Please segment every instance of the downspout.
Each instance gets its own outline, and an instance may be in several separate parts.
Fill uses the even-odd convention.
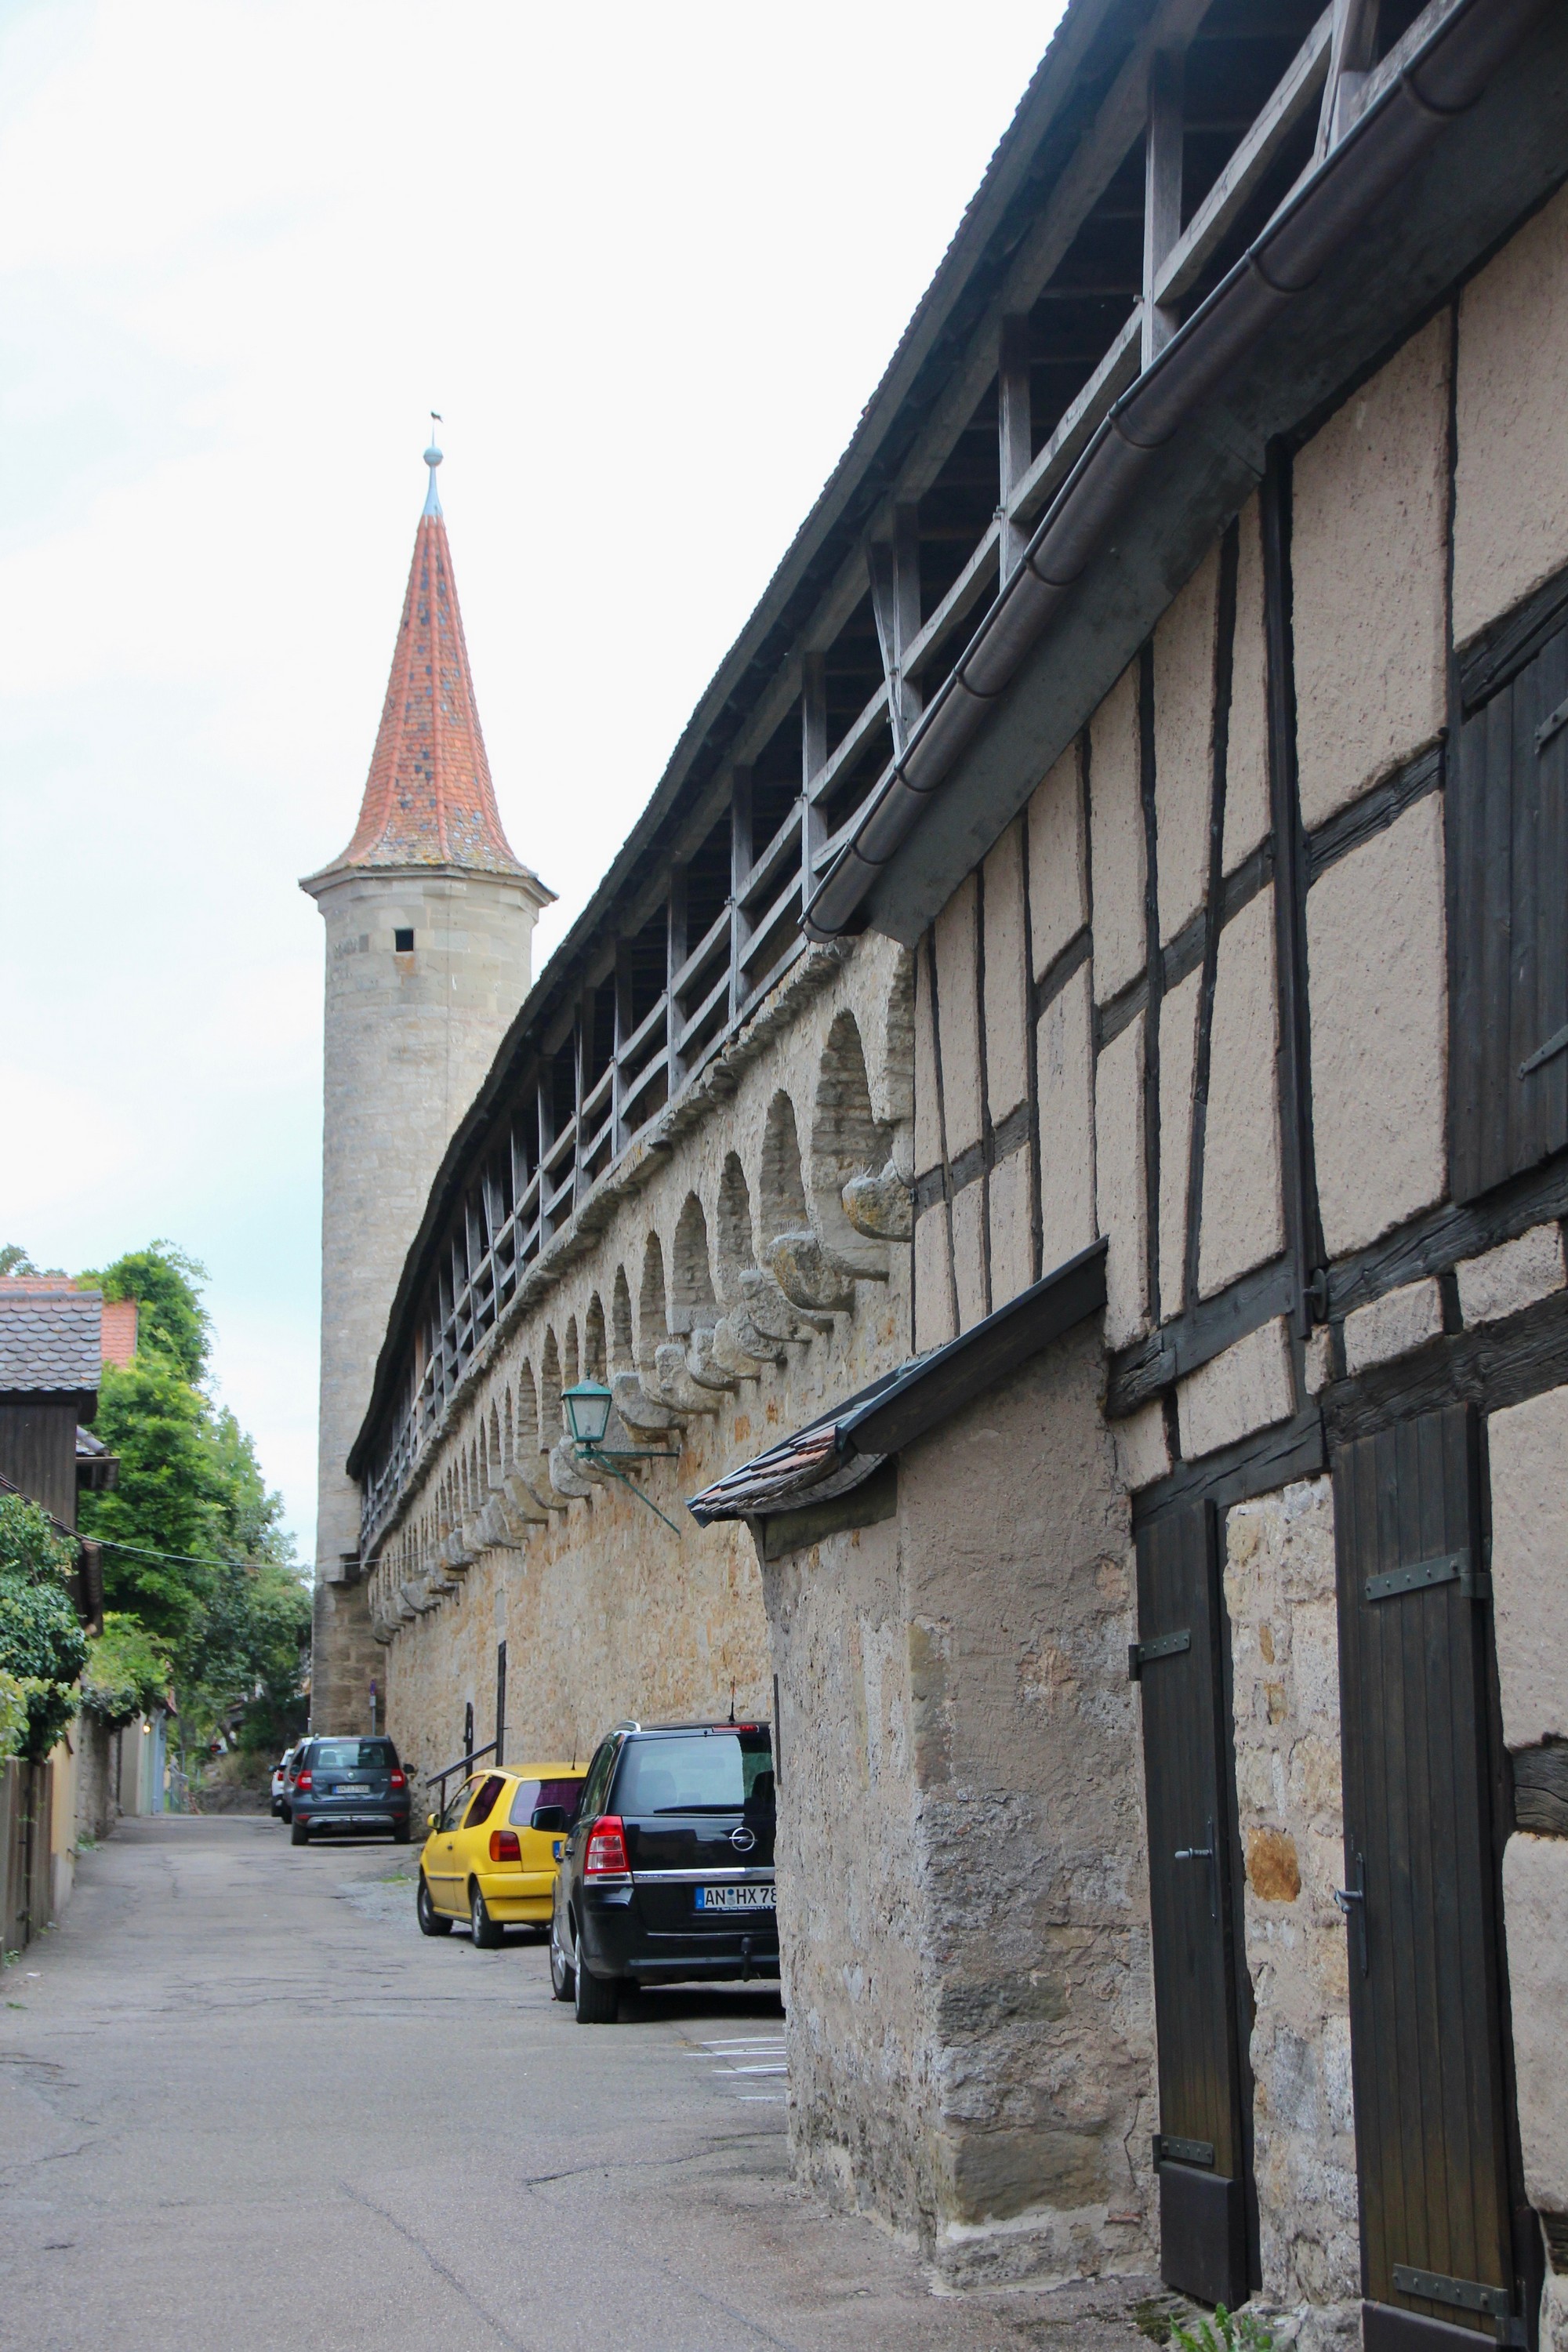
[[[1366,216],[1421,157],[1450,119],[1470,109],[1545,0],[1470,0],[1437,29],[1112,409],[1093,436],[960,659],[874,790],[864,816],[805,907],[801,924],[809,938],[825,941],[849,930],[866,894],[917,828],[923,811],[1074,589],[1131,500],[1152,459],[1205,404],[1280,313],[1309,289]]]

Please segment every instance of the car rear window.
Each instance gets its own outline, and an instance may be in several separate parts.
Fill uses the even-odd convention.
[[[773,1802],[773,1775],[770,1736],[765,1732],[718,1732],[708,1735],[637,1738],[627,1741],[615,1790],[614,1811],[637,1820],[674,1812],[730,1811]]]
[[[582,1777],[521,1780],[517,1784],[509,1817],[511,1826],[529,1826],[533,1811],[541,1805],[559,1805],[563,1807],[569,1819],[574,1815],[583,1784]]]
[[[490,1775],[481,1783],[463,1824],[464,1828],[479,1826],[487,1820],[505,1782],[500,1776]]]
[[[313,1769],[322,1771],[344,1771],[389,1770],[395,1768],[397,1756],[391,1741],[380,1739],[325,1741],[317,1746]]]

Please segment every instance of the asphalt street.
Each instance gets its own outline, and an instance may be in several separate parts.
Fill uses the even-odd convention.
[[[490,1954],[416,1933],[411,1853],[382,1844],[322,1843],[298,1852],[265,1817],[130,1821],[83,1863],[64,1921],[0,1975],[0,2344],[31,2352],[353,2352],[461,2342],[469,2352],[716,2352],[770,2346],[792,2352],[1016,2352],[1020,2347],[1148,2352],[1131,2318],[1135,2284],[967,2297],[935,2294],[917,2259],[866,2220],[831,2216],[790,2183],[786,2149],[782,2012],[775,1996],[753,1988],[658,1994],[628,2003],[616,2028],[583,2028],[551,1996],[544,1948],[519,1939]]]

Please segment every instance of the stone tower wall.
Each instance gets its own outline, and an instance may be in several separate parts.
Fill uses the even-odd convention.
[[[352,870],[314,889],[326,923],[321,1339],[316,1612],[311,1720],[317,1730],[367,1729],[378,1654],[371,1636],[358,1578],[359,1494],[343,1464],[366,1407],[392,1297],[443,1153],[529,987],[538,885],[480,872]],[[396,952],[396,930],[413,930],[413,952]]]

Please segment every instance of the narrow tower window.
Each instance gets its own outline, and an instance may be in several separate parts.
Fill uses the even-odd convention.
[[[415,944],[415,934],[413,929],[395,928],[394,940],[395,952],[401,954],[413,952]]]

